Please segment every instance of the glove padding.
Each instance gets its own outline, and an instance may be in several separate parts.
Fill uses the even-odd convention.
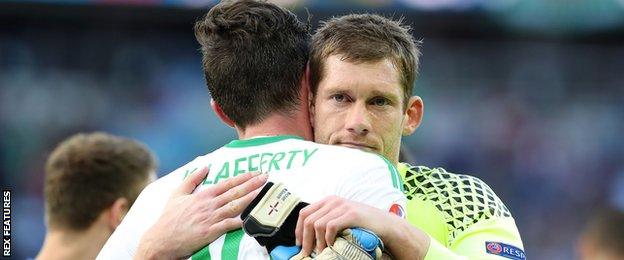
[[[383,254],[384,247],[382,242],[377,235],[367,229],[355,228],[343,230],[337,237],[333,245],[327,247],[321,252],[311,257],[304,257],[300,255],[300,247],[295,246],[295,230],[300,210],[309,204],[301,201],[296,195],[292,194],[280,183],[275,184],[268,182],[259,194],[241,214],[243,222],[243,230],[258,241],[260,245],[265,246],[270,253],[273,260],[294,260],[313,259],[328,260],[337,259],[370,260],[385,259],[381,257],[388,255]]]
[[[337,236],[333,245],[326,248],[317,256],[314,258],[319,260],[342,259],[353,259],[370,260],[381,259],[383,247],[384,247],[382,241],[371,231],[360,228],[355,228],[353,229],[346,229],[341,232],[339,236]]]
[[[266,247],[270,253],[276,246],[295,246],[296,237],[295,232],[299,211],[309,204],[301,201],[296,195],[292,194],[280,183],[275,184],[269,181],[263,188],[258,195],[241,214],[241,218],[243,221],[243,230],[249,235],[255,238],[259,244]]]
[[[383,251],[384,246],[381,240],[372,232],[368,230],[360,228],[344,229],[336,239],[333,245],[327,247],[319,254],[312,253],[312,256],[302,256],[300,253],[301,247],[297,246],[288,247],[282,246],[278,246],[270,252],[271,259],[278,260],[309,260],[313,259],[324,260],[337,260],[341,259],[356,260],[368,260],[393,259]]]

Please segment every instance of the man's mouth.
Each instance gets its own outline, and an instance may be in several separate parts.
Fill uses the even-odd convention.
[[[364,143],[352,142],[339,142],[335,144],[342,146],[352,148],[369,151],[375,151],[375,148]]]

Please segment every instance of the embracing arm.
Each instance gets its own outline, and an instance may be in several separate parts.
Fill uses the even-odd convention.
[[[302,245],[303,255],[309,254],[315,245],[315,251],[319,252],[328,245],[332,245],[339,231],[352,227],[361,227],[372,231],[379,236],[390,253],[397,259],[423,259],[431,239],[423,232],[412,226],[404,219],[400,217],[365,204],[334,196],[330,196],[301,210],[298,221],[296,231],[297,243]]]
[[[188,177],[182,184],[170,197],[160,218],[141,238],[135,259],[177,259],[187,257],[191,255],[202,247],[229,231],[241,227],[241,220],[237,217],[256,195],[267,180],[267,174],[249,173],[238,176],[196,193],[192,193],[207,175],[208,171],[206,167],[199,172]]]

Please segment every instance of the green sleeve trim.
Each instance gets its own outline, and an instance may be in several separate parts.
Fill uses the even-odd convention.
[[[221,252],[221,259],[238,259],[240,245],[244,234],[244,232],[241,228],[236,230],[230,231],[225,234],[223,246]],[[209,249],[210,243],[203,248],[191,256],[191,260],[211,260],[211,255]]]
[[[394,187],[398,189],[402,192],[404,192],[404,190],[402,178],[399,177],[399,174],[395,166],[390,163],[384,156],[378,155],[376,155],[383,159],[386,164],[387,164],[389,172],[390,172],[392,182]]]
[[[239,249],[242,238],[245,232],[241,229],[236,229],[238,230],[231,231],[227,233],[226,234],[223,247],[222,250],[221,259],[238,259]]]
[[[211,259],[211,255],[209,249],[210,244],[207,245],[199,251],[192,255],[191,260],[199,259],[204,260],[209,260]]]
[[[401,162],[399,162],[397,166],[397,169],[400,174],[401,178],[404,179],[406,178],[407,173],[411,167],[409,164]]]
[[[258,137],[249,139],[241,140],[234,140],[229,143],[225,145],[225,147],[232,148],[239,148],[256,146],[268,144],[277,142],[288,139],[295,139],[304,140],[301,136],[287,135],[280,135],[278,136]]]

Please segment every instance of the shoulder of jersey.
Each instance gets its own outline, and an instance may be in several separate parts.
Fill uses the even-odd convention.
[[[309,147],[314,147],[319,148],[320,154],[323,154],[323,156],[329,156],[336,160],[355,159],[361,158],[370,160],[370,158],[378,158],[372,160],[378,160],[383,161],[379,155],[373,153],[362,151],[356,149],[348,148],[340,146],[323,144],[301,139],[286,139],[278,142],[272,143],[268,145],[292,145],[296,147],[303,145],[307,145]],[[203,157],[207,157],[213,154],[220,152],[222,148],[216,150],[212,153],[205,156],[198,157],[196,160]],[[337,158],[333,156],[340,156]]]
[[[162,190],[166,187],[170,188],[177,187],[178,183],[182,181],[186,175],[191,174],[202,169],[200,168],[208,165],[208,159],[210,154],[206,155],[197,157],[193,160],[171,172],[159,178],[155,181],[149,184],[144,190],[145,191],[154,190],[158,191]]]
[[[456,233],[462,231],[481,220],[494,218],[511,217],[511,213],[500,199],[486,183],[476,177],[468,175],[450,173],[442,168],[430,168],[423,166],[412,166],[404,164],[407,168],[404,179],[404,187],[406,196],[410,200],[418,199],[423,201],[427,200],[432,202],[441,213],[448,229],[453,237]]]
[[[310,143],[322,149],[324,156],[328,156],[335,160],[339,160],[343,163],[351,163],[374,162],[384,162],[383,157],[380,156],[374,153],[362,151],[361,150],[334,145],[321,144],[308,141],[304,141]]]

